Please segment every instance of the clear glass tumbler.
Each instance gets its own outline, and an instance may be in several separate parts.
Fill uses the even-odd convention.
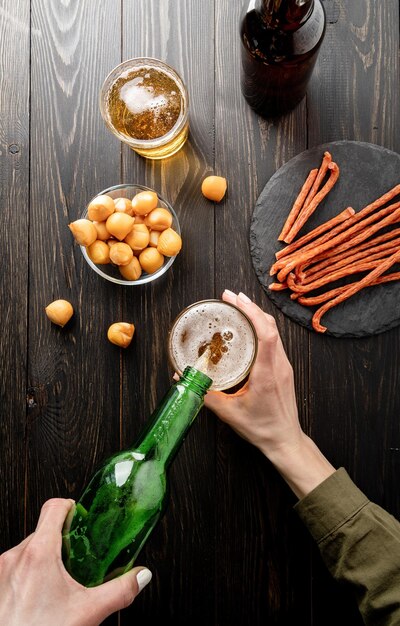
[[[171,67],[162,61],[154,58],[143,57],[128,60],[115,67],[105,79],[100,92],[100,110],[105,123],[115,136],[128,145],[139,154],[150,159],[161,159],[174,155],[184,144],[189,133],[188,112],[188,95],[187,90],[179,74]]]
[[[256,358],[258,343],[256,331],[250,319],[238,307],[220,300],[209,299],[194,303],[183,310],[174,321],[169,334],[168,349],[170,362],[174,371],[181,375],[187,366],[193,367],[207,375],[213,381],[210,388],[214,390],[222,390],[231,388],[242,382],[250,372]]]

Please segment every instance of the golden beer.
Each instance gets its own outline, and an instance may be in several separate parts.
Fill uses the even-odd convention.
[[[100,95],[100,107],[103,118],[110,130],[122,141],[126,143],[139,154],[149,159],[161,159],[172,155],[182,147],[188,135],[188,96],[182,80],[172,68],[157,59],[143,58],[129,60],[116,67],[105,80]]]

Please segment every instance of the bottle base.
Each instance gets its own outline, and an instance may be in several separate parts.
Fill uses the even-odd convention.
[[[292,112],[305,98],[307,94],[304,94],[293,102],[287,103],[281,100],[278,102],[270,103],[266,104],[265,101],[261,103],[254,103],[250,97],[249,99],[243,91],[242,92],[247,103],[256,114],[266,119],[275,119]]]

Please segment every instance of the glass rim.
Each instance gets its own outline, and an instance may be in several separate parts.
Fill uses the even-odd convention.
[[[168,143],[174,136],[179,134],[186,124],[188,119],[189,95],[185,84],[182,78],[176,70],[168,64],[160,59],[153,57],[133,57],[122,62],[113,68],[108,74],[104,80],[99,93],[99,104],[100,112],[104,122],[111,132],[123,142],[134,148],[150,149],[153,147],[160,147]],[[170,73],[176,81],[183,94],[184,107],[181,110],[179,118],[171,129],[165,134],[157,138],[145,140],[126,136],[121,133],[113,126],[108,118],[106,106],[106,100],[105,95],[108,89],[108,84],[111,80],[112,75],[118,70],[131,67],[133,70],[135,65],[144,67],[149,66],[159,65]]]
[[[168,358],[170,365],[179,376],[181,376],[183,372],[178,366],[173,356],[171,347],[172,341],[172,336],[174,329],[179,321],[186,312],[195,307],[210,303],[217,303],[220,305],[227,306],[239,311],[246,320],[251,328],[254,339],[254,344],[252,357],[246,370],[241,375],[236,377],[229,387],[222,387],[218,386],[214,387],[214,383],[211,385],[210,390],[221,391],[229,389],[239,384],[247,377],[251,370],[257,357],[258,349],[258,339],[257,332],[253,323],[247,314],[234,304],[217,298],[211,298],[198,301],[187,306],[176,316],[170,327],[168,335]]]
[[[85,246],[80,246],[82,254],[89,266],[99,275],[103,278],[113,283],[128,286],[134,286],[148,283],[153,281],[165,274],[175,260],[177,255],[168,258],[161,268],[152,274],[146,274],[143,278],[141,277],[137,280],[128,280],[111,276],[104,271],[90,259]],[[89,200],[83,213],[80,218],[87,218],[88,208],[90,202],[100,195],[106,195],[111,191],[133,187],[142,191],[151,191],[157,193],[158,199],[165,204],[168,209],[171,213],[175,222],[174,229],[181,236],[180,224],[176,213],[169,202],[151,188],[140,184],[130,183],[125,183],[112,186],[98,193]]]

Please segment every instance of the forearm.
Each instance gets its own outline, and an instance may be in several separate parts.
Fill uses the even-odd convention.
[[[263,451],[267,456],[295,494],[300,500],[336,471],[335,469],[323,455],[316,445],[308,436],[303,433],[297,444],[290,447],[281,447],[272,451]]]
[[[353,483],[342,467],[296,504],[295,508],[317,543],[322,556],[328,568],[335,579],[348,585],[355,595],[365,623],[374,626],[394,626],[400,623],[400,523],[379,506],[371,502]]]
[[[335,579],[350,586],[355,595],[365,623],[370,625],[394,626],[400,623],[400,525],[391,515],[369,500],[354,484],[343,469],[336,471],[323,455],[311,439],[304,435],[296,446],[280,448],[266,454],[300,500],[295,508],[317,543],[325,563]]]

